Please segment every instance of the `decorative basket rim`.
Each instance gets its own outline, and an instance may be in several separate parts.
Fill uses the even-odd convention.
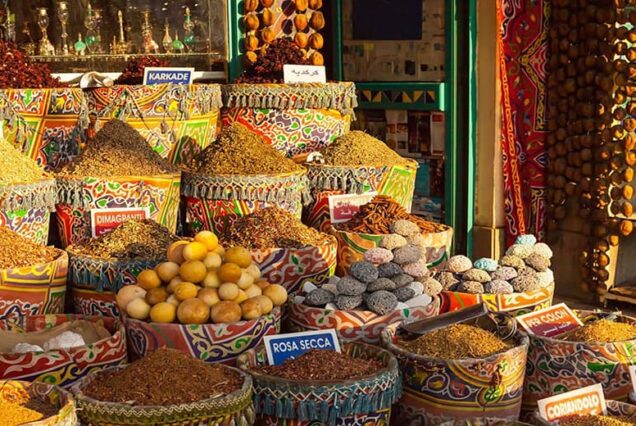
[[[287,379],[276,376],[260,373],[254,370],[252,366],[246,367],[244,371],[250,375],[255,379],[272,383],[284,383],[292,385],[316,388],[327,386],[337,386],[352,385],[392,373],[392,371],[399,368],[397,360],[394,355],[388,350],[379,346],[369,344],[361,342],[341,342],[341,346],[344,345],[349,346],[349,345],[366,347],[367,349],[376,351],[378,355],[383,354],[388,355],[388,362],[383,368],[372,374],[367,375],[352,379],[336,381],[332,380],[299,380]],[[239,358],[252,352],[256,354],[265,350],[262,344],[241,354]]]
[[[115,408],[125,408],[142,413],[156,410],[178,408],[182,411],[192,409],[196,409],[199,404],[206,403],[218,403],[251,394],[252,390],[252,379],[250,375],[240,369],[223,364],[216,364],[216,365],[229,369],[238,373],[243,380],[243,382],[240,388],[229,394],[214,398],[208,398],[190,403],[181,404],[159,405],[141,405],[137,406],[120,403],[97,400],[85,395],[81,390],[91,378],[92,379],[98,375],[127,368],[129,364],[110,367],[90,373],[81,379],[71,387],[71,391],[75,399],[79,403],[98,405],[102,407]]]
[[[43,382],[31,382],[22,380],[8,379],[0,379],[0,388],[8,384],[16,384],[22,386],[27,390],[33,386],[44,387],[48,388],[49,392],[57,392],[62,397],[66,398],[66,402],[60,406],[54,406],[53,408],[57,410],[57,413],[42,419],[36,421],[20,424],[23,426],[36,426],[49,424],[50,421],[59,419],[60,414],[67,410],[71,410],[75,411],[75,400],[73,394],[59,386]]]
[[[76,177],[72,176],[62,176],[56,175],[56,181],[77,182],[81,182],[87,179],[91,179],[100,180],[106,182],[117,182],[123,180],[153,179],[162,178],[180,179],[182,175],[182,172],[178,172],[154,175],[123,175],[107,177],[93,176]]]
[[[252,179],[270,179],[274,178],[277,179],[298,176],[296,177],[301,177],[307,174],[308,170],[300,164],[301,169],[295,171],[275,174],[252,174],[248,175],[244,174],[206,174],[188,171],[183,171],[182,176],[184,180],[205,179],[233,179],[237,178]]]
[[[71,92],[84,93],[84,89],[77,87],[47,87],[45,88],[8,88],[0,89],[0,93],[14,92],[29,91],[58,91],[62,92],[67,91]]]
[[[12,184],[6,185],[0,185],[0,192],[7,189],[11,189],[15,187],[32,185],[35,184],[51,182],[51,184],[54,184],[57,178],[52,174],[43,171],[43,176],[33,181],[29,182],[20,182]]]
[[[318,248],[332,246],[337,245],[337,239],[332,235],[321,232],[325,237],[323,241],[319,244],[307,245],[300,247],[277,247],[255,248],[250,248],[246,247],[249,251],[254,252],[264,252],[281,250],[298,251],[304,250],[312,248]]]
[[[483,358],[472,358],[450,359],[430,357],[413,353],[401,348],[393,342],[394,331],[402,324],[402,321],[387,325],[381,332],[381,341],[384,347],[392,353],[397,354],[418,361],[440,363],[458,362],[463,363],[471,363],[492,362],[503,355],[507,355],[520,350],[527,352],[529,345],[529,337],[524,333],[519,331],[513,336],[516,345],[508,349]]]
[[[65,250],[69,255],[69,262],[71,262],[75,259],[96,263],[112,265],[116,265],[133,263],[140,262],[148,262],[157,261],[159,262],[166,261],[167,257],[164,256],[162,259],[150,258],[137,258],[133,259],[123,258],[125,259],[112,257],[108,258],[101,258],[93,256],[83,254],[79,254],[73,251],[77,244],[73,244],[68,246]]]
[[[52,260],[48,262],[41,262],[30,265],[15,267],[6,268],[4,269],[0,268],[0,272],[5,271],[21,270],[26,269],[31,269],[36,268],[40,269],[48,265],[62,261],[66,258],[67,262],[69,258],[68,253],[64,250],[59,249],[52,246],[56,253],[56,257]]]
[[[334,87],[341,86],[348,87],[355,84],[353,81],[332,81],[334,82],[316,83],[247,83],[232,83],[222,84],[221,87],[226,91],[231,91],[231,90],[239,87],[243,88],[244,87],[254,86],[261,87],[265,86],[270,87],[293,88],[323,87],[336,86]]]
[[[541,293],[546,290],[551,290],[552,293],[555,288],[555,283],[553,280],[551,283],[544,287],[534,290],[527,292],[516,292],[504,294],[496,293],[471,293],[456,291],[442,290],[442,293],[447,294],[458,294],[476,296],[491,296],[504,297],[508,296],[529,295],[533,295]]]
[[[365,237],[383,237],[390,234],[371,234],[367,233],[350,231],[340,230],[332,224],[329,227],[330,232],[333,233],[347,234],[364,236]],[[430,235],[441,234],[446,233],[450,231],[453,232],[453,228],[447,225],[443,224],[435,224],[444,229],[440,229],[434,232],[428,232],[426,233],[422,232],[423,235]]]
[[[220,94],[222,84],[216,83],[193,83],[185,85],[180,84],[168,83],[161,83],[157,84],[150,85],[138,84],[129,85],[125,84],[115,84],[109,87],[92,87],[85,90],[89,92],[96,91],[113,91],[116,89],[132,89],[130,90],[146,89],[154,86],[155,89],[160,89],[164,87],[172,87],[176,86],[179,87],[198,88],[196,87],[218,88]]]
[[[317,171],[321,169],[340,169],[344,170],[357,169],[373,168],[378,169],[386,168],[391,169],[395,167],[401,167],[409,169],[414,168],[416,171],[419,167],[419,163],[414,160],[409,158],[405,158],[405,164],[385,165],[339,165],[323,164],[311,162],[311,163],[306,162],[302,164],[310,171]]]

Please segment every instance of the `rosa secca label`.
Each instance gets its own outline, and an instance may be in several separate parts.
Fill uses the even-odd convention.
[[[518,322],[528,333],[542,337],[553,337],[568,331],[578,328],[583,325],[581,321],[571,309],[563,303],[561,303],[545,309],[516,317]]]
[[[328,350],[340,352],[340,347],[337,335],[335,329],[327,329],[304,332],[283,334],[264,337],[264,343],[269,365],[280,365],[287,359],[297,357],[313,349],[324,350]]]
[[[606,404],[601,383],[583,388],[544,399],[538,401],[539,411],[540,416],[545,420],[550,422],[569,417],[598,415],[602,415],[606,414]]]

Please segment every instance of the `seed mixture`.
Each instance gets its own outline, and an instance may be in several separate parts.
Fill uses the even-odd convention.
[[[5,269],[19,267],[32,266],[38,264],[51,262],[60,256],[61,251],[51,247],[42,246],[32,241],[5,227],[0,227],[0,269]]]
[[[380,140],[362,131],[351,131],[335,140],[332,144],[328,146],[321,151],[326,164],[336,166],[386,166],[403,165],[410,164],[408,160],[402,157]]]
[[[24,403],[19,403],[7,401],[0,401],[0,413],[3,413],[0,417],[0,426],[17,426],[25,423],[37,421],[56,415],[57,411],[50,405],[37,400],[30,400]]]
[[[52,88],[67,87],[57,78],[53,78],[50,70],[46,64],[34,63],[28,55],[21,51],[15,43],[3,41],[0,41],[0,56],[2,60],[0,63],[0,89],[39,88]]]
[[[96,134],[95,138],[87,143],[87,147],[74,162],[64,167],[58,175],[65,177],[91,177],[144,176],[154,176],[178,172],[176,167],[163,158],[150,147],[145,139],[133,128],[128,124],[119,120],[111,120],[105,124],[101,130]]]
[[[236,124],[222,130],[217,140],[200,153],[195,160],[191,168],[192,172],[211,176],[218,175],[270,175],[297,171],[303,168],[284,156],[261,140],[259,136],[240,125]]]
[[[100,401],[119,403],[135,406],[146,405],[157,406],[185,404],[223,396],[240,389],[243,380],[238,373],[222,365],[209,364],[170,348],[161,348],[146,357],[136,361],[119,371],[99,373],[99,377],[84,388],[83,393],[89,397]]]
[[[636,421],[621,417],[597,416],[581,416],[574,418],[560,421],[559,424],[561,426],[628,426],[635,425]]]
[[[399,204],[390,197],[383,195],[377,195],[371,202],[361,206],[359,211],[349,221],[336,225],[339,230],[351,232],[374,234],[387,234],[391,233],[390,226],[398,220],[407,220],[416,223],[420,228],[422,232],[436,232],[444,228],[439,224],[433,222],[429,222],[410,214]]]
[[[6,140],[0,139],[0,186],[4,186],[31,183],[35,182],[47,176],[45,172],[37,165],[37,163],[16,149]]]
[[[421,336],[414,340],[405,340],[399,339],[397,345],[410,352],[423,356],[434,358],[446,359],[483,358],[508,350],[511,346],[500,339],[492,333],[475,326],[463,324],[454,324],[445,328],[434,330]]]
[[[614,342],[628,340],[636,338],[636,326],[631,324],[603,319],[591,322],[560,337],[562,340],[577,342]]]
[[[314,349],[296,358],[286,360],[283,364],[275,366],[265,365],[254,369],[260,373],[292,380],[307,380],[338,381],[359,378],[371,375],[381,370],[385,367],[381,361],[373,359],[365,359],[355,358],[345,353],[339,353],[334,351]]]
[[[122,224],[110,232],[97,238],[91,239],[82,244],[70,247],[69,251],[75,254],[104,259],[116,258],[121,259],[165,259],[167,249],[171,244],[180,239],[175,235],[171,234],[165,227],[151,220],[132,220]]]
[[[323,244],[328,240],[329,236],[305,225],[292,214],[278,207],[269,207],[240,218],[229,226],[226,233],[221,238],[223,244],[229,247],[234,246],[241,246],[249,249],[282,248],[299,248],[307,246],[318,246]]]

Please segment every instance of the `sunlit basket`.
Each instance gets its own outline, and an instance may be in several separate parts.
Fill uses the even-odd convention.
[[[64,391],[56,386],[50,384],[37,382],[31,383],[25,381],[9,380],[0,380],[0,401],[4,401],[18,403],[23,403],[30,400],[34,400],[50,405],[57,410],[56,414],[37,421],[26,423],[22,423],[21,426],[75,426],[77,423],[77,416],[75,403],[70,393]]]
[[[607,416],[614,417],[619,417],[623,420],[628,422],[631,420],[632,422],[636,420],[636,406],[634,405],[619,401],[610,400],[606,400],[607,410]],[[542,419],[539,415],[538,410],[534,412],[533,420],[533,424],[543,426],[558,426],[559,422],[549,422]]]

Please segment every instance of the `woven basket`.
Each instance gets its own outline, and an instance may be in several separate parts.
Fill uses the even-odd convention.
[[[414,193],[416,176],[418,165],[416,161],[409,160],[408,165],[404,166],[380,167],[344,167],[315,164],[311,163],[307,164],[308,170],[308,178],[310,185],[313,202],[306,208],[304,214],[307,224],[324,232],[328,232],[331,225],[329,203],[329,197],[333,195],[352,194],[359,194],[367,192],[377,192],[378,194],[390,196],[410,213]]]
[[[529,292],[522,293],[500,294],[475,294],[452,291],[442,291],[440,295],[442,301],[440,312],[445,313],[455,311],[484,302],[491,312],[507,312],[514,316],[522,315],[534,311],[544,309],[551,306],[554,294],[555,287],[554,282],[547,287]]]
[[[161,425],[180,426],[207,425],[230,426],[248,426],[254,424],[254,409],[252,403],[252,379],[244,373],[231,367],[223,368],[231,368],[241,375],[244,380],[241,389],[224,396],[186,404],[159,406],[131,406],[126,404],[97,401],[83,394],[82,389],[94,381],[99,379],[99,374],[90,375],[77,384],[72,388],[78,407],[80,421],[84,424],[95,426],[150,426]],[[109,370],[114,371],[127,368],[123,365]]]
[[[330,426],[339,425],[388,425],[391,413],[391,407],[400,397],[403,388],[396,359],[387,351],[381,348],[361,343],[349,343],[343,345],[342,350],[355,358],[372,359],[381,360],[386,367],[373,375],[355,380],[332,382],[316,380],[302,380],[292,381],[255,372],[254,367],[266,364],[266,355],[263,347],[251,350],[240,356],[238,360],[238,367],[252,375],[254,383],[254,403],[258,424],[303,425],[325,424]]]
[[[0,187],[0,226],[9,228],[13,231],[42,245],[46,245],[48,241],[50,217],[50,212],[54,210],[57,193],[56,188],[56,183],[54,179],[45,178],[31,184],[15,185]]]
[[[221,103],[221,95],[220,86],[215,84],[200,84],[188,86],[169,84],[151,85],[115,86],[111,87],[91,89],[87,91],[88,107],[91,114],[96,114],[101,122],[116,118],[124,121],[140,132],[154,150],[174,164],[187,164],[215,139]]]
[[[607,414],[608,416],[625,418],[632,421],[632,422],[636,420],[636,406],[634,405],[619,401],[610,400],[606,400],[607,410]],[[538,409],[533,416],[533,424],[537,425],[546,426],[557,426],[560,424],[557,422],[550,422],[543,420],[539,415]]]
[[[0,270],[1,281],[0,286],[0,320],[3,320],[28,315],[55,314],[64,312],[64,306],[67,282],[68,260],[67,253],[59,250],[57,258],[50,262],[27,266]]]
[[[130,176],[105,179],[90,177],[80,179],[58,178],[57,184],[58,194],[58,202],[56,209],[60,243],[64,248],[69,245],[76,244],[91,237],[91,223],[90,214],[92,209],[139,207],[148,208],[150,214],[149,218],[166,227],[170,232],[175,233],[179,211],[179,197],[181,181],[180,174],[170,174],[159,176]]]
[[[53,88],[51,89],[12,89],[0,90],[0,120],[5,120],[7,124],[4,130],[4,137],[25,154],[47,170],[56,170],[79,154],[79,142],[84,136],[84,130],[88,125],[88,109],[83,91],[79,88]]]
[[[481,418],[483,419],[460,420],[444,422],[439,426],[533,426],[529,423],[525,423],[520,421],[510,420],[506,420],[494,418]]]
[[[193,325],[154,323],[147,322],[125,317],[125,322],[131,359],[141,358],[162,347],[174,348],[193,357],[209,362],[219,362],[227,364],[234,364],[238,356],[242,353],[261,344],[264,336],[276,334],[280,331],[281,311],[278,307],[269,314],[253,320],[224,324],[207,324]]]
[[[53,350],[41,352],[32,352],[20,354],[0,354],[0,379],[12,379],[28,381],[39,381],[67,388],[89,373],[113,366],[125,364],[127,359],[125,329],[121,323],[113,318],[87,317],[72,315],[43,315],[22,317],[11,320],[0,321],[0,329],[17,332],[31,332],[42,331],[78,319],[85,319],[93,322],[102,321],[112,336],[92,344],[64,350]]]
[[[592,342],[572,342],[529,334],[530,344],[523,399],[524,414],[532,413],[537,407],[537,401],[547,397],[599,383],[603,386],[604,393],[607,399],[618,400],[627,400],[629,394],[633,389],[629,371],[630,365],[636,364],[636,339],[610,343]],[[584,322],[605,317],[610,314],[588,311],[576,311]],[[636,319],[628,316],[619,316],[619,321],[636,324]]]
[[[437,425],[445,421],[458,420],[470,420],[483,417],[491,417],[517,421],[521,409],[523,385],[528,347],[528,338],[522,334],[516,334],[516,346],[504,352],[480,359],[444,360],[417,355],[409,352],[396,345],[396,334],[399,324],[391,324],[382,333],[382,345],[394,354],[398,360],[404,380],[404,396],[396,409],[396,420],[402,424]]]
[[[70,394],[53,385],[44,383],[30,383],[25,381],[5,380],[0,380],[0,401],[5,401],[21,403],[31,400],[35,400],[52,406],[57,410],[57,414],[48,417],[38,421],[20,424],[22,426],[73,426],[77,425],[77,414],[74,400]]]
[[[331,226],[329,232],[335,236],[338,241],[337,275],[344,276],[351,264],[364,259],[364,253],[370,249],[378,247],[384,235],[359,233],[353,232],[341,231]],[[422,233],[427,242],[426,259],[429,267],[435,266],[445,261],[449,256],[453,234],[453,228],[443,225],[439,225],[440,229],[438,232],[428,233]],[[417,219],[414,221],[423,220],[424,219]]]
[[[347,342],[359,342],[379,345],[382,330],[389,325],[398,322],[420,320],[433,317],[439,314],[439,298],[434,298],[430,305],[396,310],[386,315],[381,316],[369,311],[353,310],[349,311],[328,309],[310,306],[300,303],[289,302],[288,307],[287,327],[292,331],[307,331],[312,330],[335,329],[340,339]]]
[[[320,150],[349,131],[350,124],[354,116],[353,111],[357,104],[355,85],[349,82],[320,84],[230,84],[222,87],[223,97],[222,121],[224,126],[239,123],[260,136],[267,143],[288,157]]]
[[[219,234],[224,234],[229,224],[234,222],[241,217],[270,206],[277,206],[301,218],[303,197],[308,195],[307,190],[306,169],[300,171],[277,175],[257,175],[251,176],[217,175],[213,177],[196,174],[184,173],[182,194],[185,198],[186,206],[186,219],[188,232],[193,235],[202,230],[209,230]]]

